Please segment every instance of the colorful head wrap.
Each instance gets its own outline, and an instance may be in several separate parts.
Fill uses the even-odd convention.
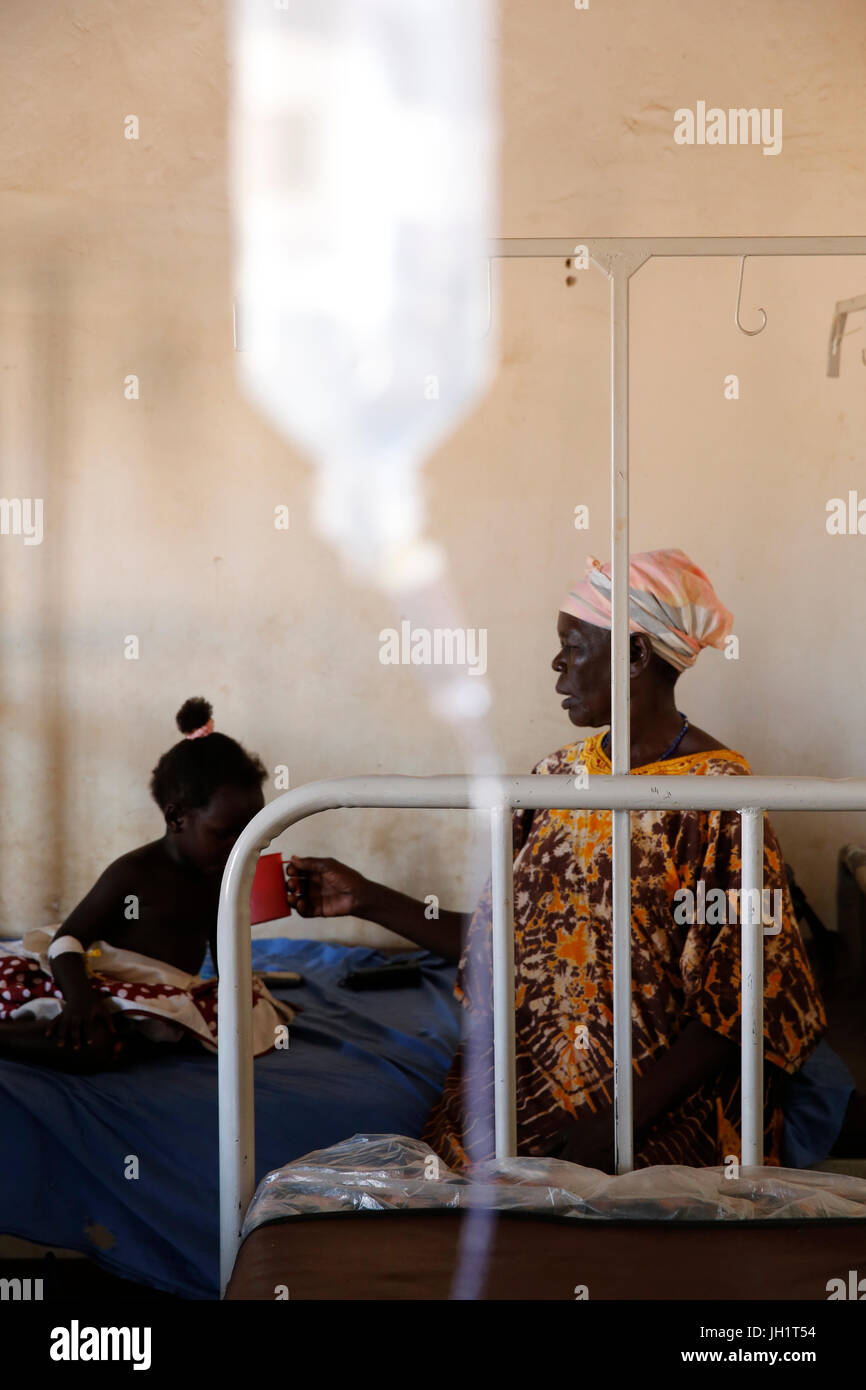
[[[629,568],[629,632],[647,634],[656,653],[679,670],[692,666],[705,645],[721,648],[733,625],[733,616],[719,601],[708,578],[680,549],[654,551],[631,556]],[[560,604],[561,610],[595,626],[612,629],[612,596],[611,567],[589,556],[585,579],[574,587]]]

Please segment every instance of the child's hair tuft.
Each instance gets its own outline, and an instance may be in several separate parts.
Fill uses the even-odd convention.
[[[186,736],[205,725],[212,716],[213,712],[211,704],[202,697],[193,697],[186,700],[176,715],[176,724],[181,733]]]
[[[204,732],[193,739],[188,736],[204,728],[212,718],[212,708],[209,702],[201,697],[192,697],[183,704],[176,717],[176,723],[184,737],[162,756],[151,774],[150,791],[163,812],[170,803],[178,808],[199,809],[206,807],[221,786],[260,788],[268,773],[259,758],[245,749],[233,739],[219,732]]]

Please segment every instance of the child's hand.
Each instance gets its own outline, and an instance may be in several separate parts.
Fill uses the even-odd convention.
[[[333,858],[323,858],[291,856],[286,865],[287,895],[289,904],[301,917],[362,915],[370,885],[362,875]]]
[[[46,1031],[46,1036],[55,1036],[59,1046],[65,1047],[71,1044],[74,1050],[79,1050],[83,1044],[89,1046],[102,1040],[105,1028],[116,1037],[116,1028],[111,1013],[102,997],[91,993],[87,999],[66,1001],[60,1015],[51,1021]]]

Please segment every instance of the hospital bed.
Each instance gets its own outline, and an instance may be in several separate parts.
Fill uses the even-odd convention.
[[[652,1296],[685,1298],[827,1299],[831,1281],[866,1265],[866,1180],[826,1174],[780,1217],[766,1198],[766,1182],[804,1180],[762,1165],[763,994],[760,961],[762,923],[743,923],[743,1165],[738,1186],[714,1170],[675,1170],[714,1181],[716,1196],[698,1203],[658,1191],[665,1169],[646,1170],[658,1187],[643,1195],[636,1221],[618,1208],[553,1210],[548,1195],[515,1211],[510,1187],[487,1194],[486,1203],[459,1207],[442,1198],[439,1177],[422,1181],[412,1201],[382,1202],[382,1187],[401,1177],[377,1160],[352,1172],[352,1199],[334,1206],[328,1154],[306,1160],[305,1195],[323,1194],[298,1210],[291,1200],[258,1220],[267,1180],[252,1207],[254,1154],[250,989],[249,885],[259,851],[281,832],[313,812],[336,807],[488,807],[492,853],[495,1142],[497,1161],[512,1164],[508,1181],[525,1180],[515,1142],[514,997],[511,809],[520,807],[687,808],[739,811],[743,824],[743,890],[759,885],[763,862],[761,809],[857,808],[866,804],[866,782],[763,778],[597,777],[584,789],[568,776],[490,777],[482,784],[465,777],[380,777],[314,783],[294,790],[264,808],[242,833],[229,860],[222,884],[217,945],[222,965],[219,1013],[220,1053],[220,1186],[222,1280],[228,1299],[319,1298],[446,1298],[458,1274],[462,1229],[468,1221],[487,1220],[483,1279],[474,1297],[573,1298],[575,1282],[592,1289],[592,1297],[647,1298],[647,1268],[663,1271]],[[346,1279],[347,1268],[365,1271],[357,1285]],[[562,1282],[565,1268],[578,1270],[577,1281]],[[279,1171],[291,1185],[291,1163]],[[842,1205],[824,1205],[826,1193]]]
[[[721,1170],[666,1167],[609,1177],[556,1160],[512,1159],[481,1165],[471,1182],[446,1170],[424,1143],[392,1137],[363,1135],[284,1166],[262,1181],[244,1223],[245,1238],[227,1290],[227,1299],[442,1299],[451,1296],[459,1266],[459,1247],[473,1213],[488,1246],[474,1296],[483,1299],[600,1300],[826,1299],[841,1275],[848,1298],[848,1271],[861,1269],[866,1248],[866,1182],[807,1170],[760,1169],[733,1182]]]

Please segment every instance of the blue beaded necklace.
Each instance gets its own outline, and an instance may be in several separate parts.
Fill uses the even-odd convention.
[[[687,716],[683,713],[678,711],[683,722],[682,728],[673,742],[660,758],[653,761],[663,761],[669,758],[677,748],[689,727],[689,722]],[[607,757],[610,738],[610,734],[608,731],[603,737],[601,746]]]

